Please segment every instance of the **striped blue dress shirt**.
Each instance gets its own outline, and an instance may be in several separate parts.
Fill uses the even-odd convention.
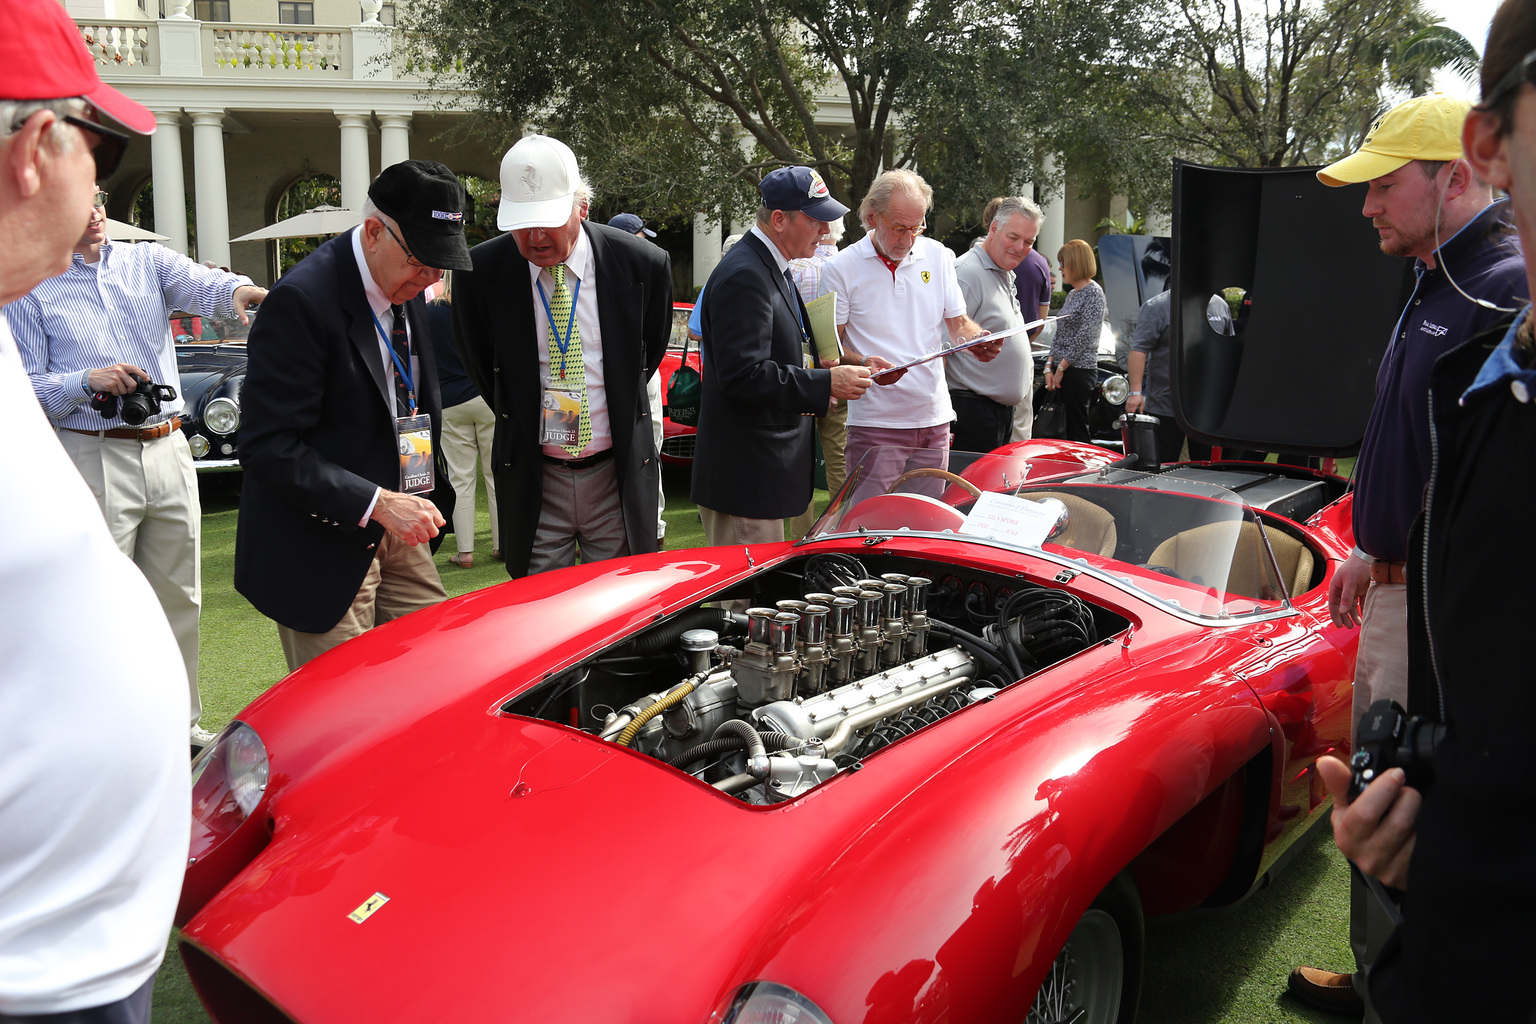
[[[155,382],[177,388],[178,398],[165,403],[154,423],[179,414],[182,404],[169,314],[175,310],[227,319],[234,315],[233,294],[239,286],[251,284],[250,278],[204,267],[170,248],[151,242],[125,244],[108,242],[101,247],[99,261],[93,264],[74,254],[69,271],[37,286],[32,292],[4,307],[33,389],[50,420],[57,426],[92,431],[122,426],[121,418],[106,419],[89,406],[86,379],[90,370],[125,362],[145,370]]]

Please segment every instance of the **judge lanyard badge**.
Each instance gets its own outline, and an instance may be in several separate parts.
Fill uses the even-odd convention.
[[[403,365],[398,354],[395,349],[389,336],[384,330],[376,314],[372,314],[374,323],[379,334],[384,341],[396,369],[406,386],[409,404],[409,415],[413,416],[417,415],[417,402],[413,379],[407,366]],[[407,336],[407,350],[409,356],[409,336]]]
[[[563,338],[556,324],[550,303],[540,281],[535,281],[537,290],[546,312],[546,317],[561,355],[559,378],[563,382],[566,378],[566,361],[569,345],[573,335],[576,310],[582,280],[578,276],[571,302],[570,311]],[[551,363],[551,374],[554,370],[553,363]]]

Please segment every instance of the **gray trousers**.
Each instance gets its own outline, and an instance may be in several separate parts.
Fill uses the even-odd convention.
[[[544,459],[542,504],[529,567],[529,575],[576,564],[578,551],[583,563],[629,555],[629,550],[614,457],[575,469],[548,459]]]

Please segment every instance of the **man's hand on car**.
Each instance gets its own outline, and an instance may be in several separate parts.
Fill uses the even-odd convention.
[[[1371,565],[1352,554],[1336,570],[1329,584],[1329,612],[1335,626],[1342,628],[1352,628],[1361,624],[1361,611],[1364,599],[1371,582]]]

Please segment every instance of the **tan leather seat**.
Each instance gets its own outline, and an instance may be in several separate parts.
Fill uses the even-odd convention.
[[[1219,588],[1230,594],[1261,599],[1272,599],[1276,595],[1264,593],[1269,575],[1263,564],[1267,559],[1259,539],[1259,523],[1233,520],[1208,524],[1178,533],[1159,544],[1147,564],[1170,568],[1182,578]],[[1297,597],[1309,588],[1314,560],[1312,552],[1303,543],[1279,531],[1265,529],[1265,533],[1279,567],[1286,592],[1290,597]]]
[[[1063,502],[1069,513],[1069,523],[1063,534],[1051,541],[1062,546],[1110,558],[1115,554],[1118,541],[1116,524],[1112,514],[1101,507],[1075,494],[1051,491],[1031,491],[1019,495],[1032,500],[1054,498]]]

